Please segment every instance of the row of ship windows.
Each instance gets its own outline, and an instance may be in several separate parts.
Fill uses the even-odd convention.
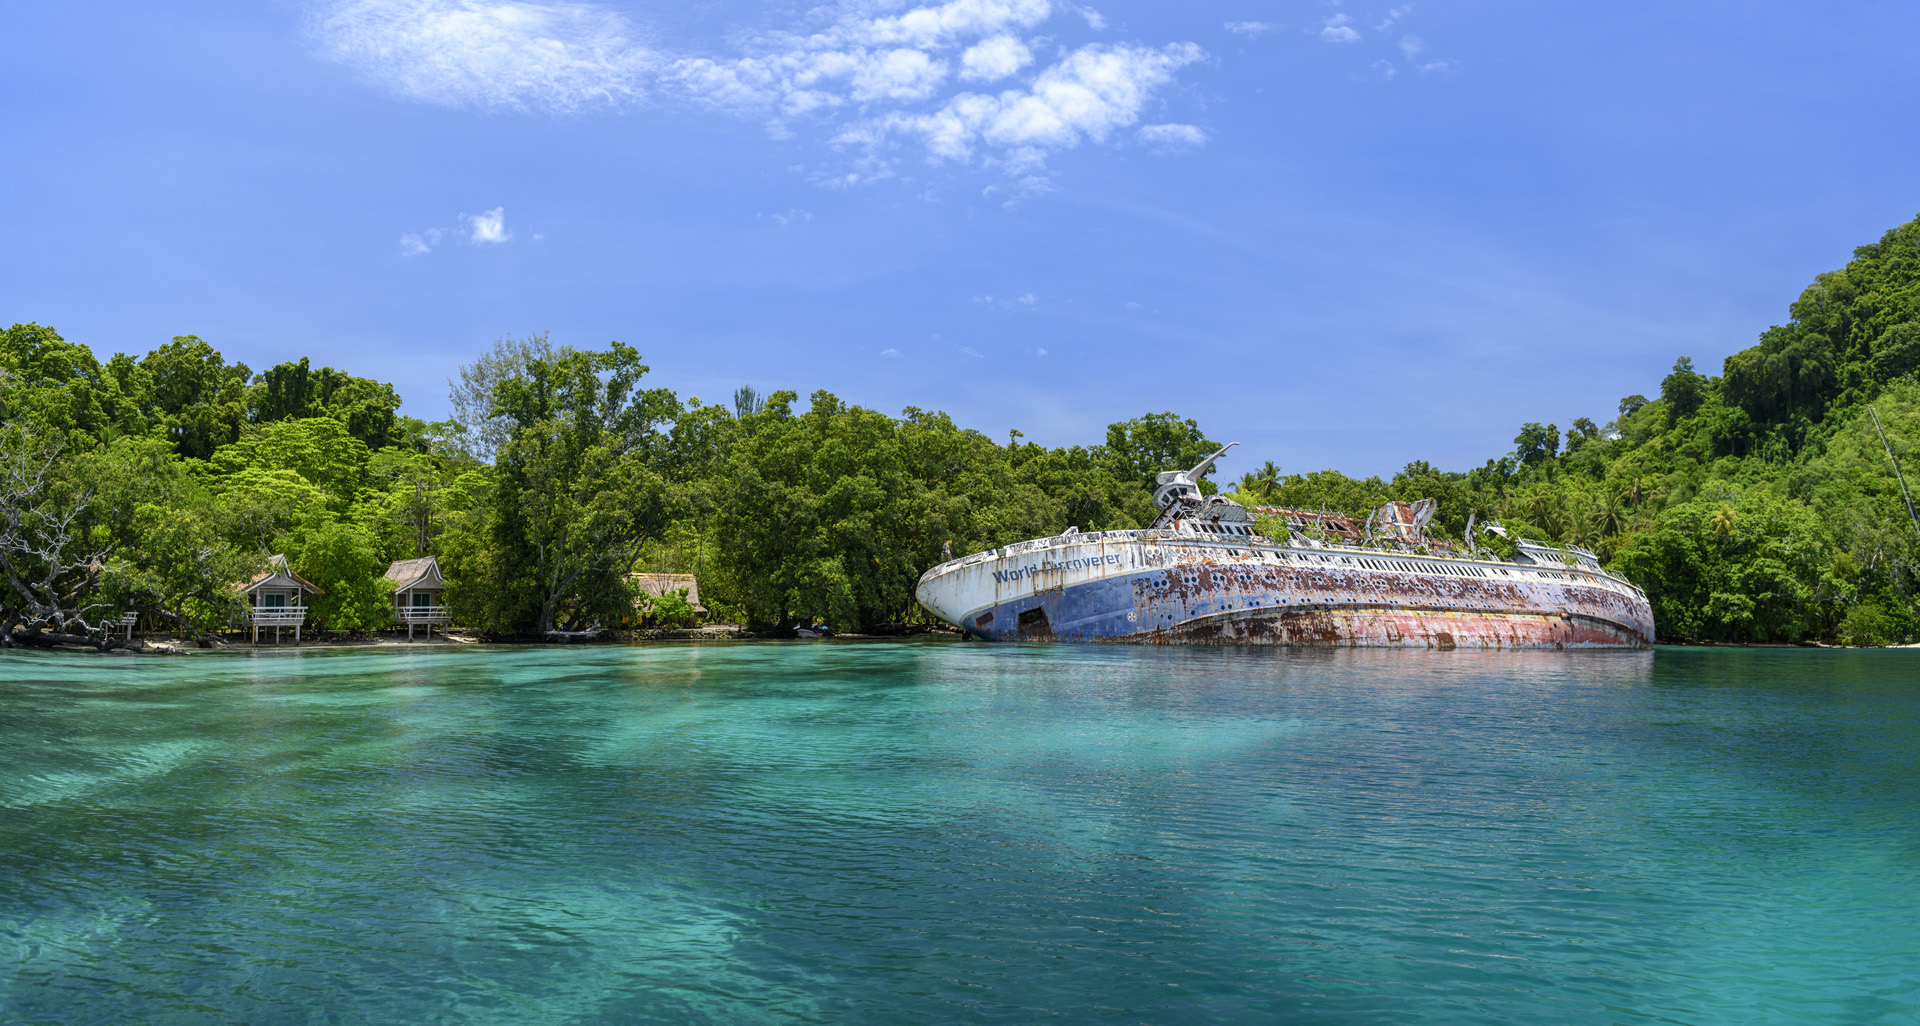
[[[1247,527],[1239,525],[1225,525],[1216,523],[1199,521],[1188,521],[1194,528],[1209,533],[1238,535],[1243,536],[1252,536],[1253,532]]]
[[[1305,554],[1298,557],[1304,562],[1311,563],[1317,560],[1323,564],[1360,565],[1375,570],[1438,574],[1455,576],[1489,578],[1495,575],[1510,577],[1516,573],[1505,569],[1487,569],[1469,565],[1437,564],[1399,560]],[[1518,570],[1522,576],[1529,573],[1542,579],[1569,580],[1571,575],[1542,569]],[[1294,557],[1288,553],[1247,553],[1261,555],[1280,562],[1292,562]],[[1240,555],[1242,550],[1228,549],[1229,555]]]

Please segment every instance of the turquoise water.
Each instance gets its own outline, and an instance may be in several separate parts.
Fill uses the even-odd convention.
[[[837,643],[708,647],[338,651],[162,659],[0,654],[0,1020],[9,1023],[1402,1023],[1916,1023],[1920,1009],[1920,652],[1674,651],[1611,654],[1239,651]]]

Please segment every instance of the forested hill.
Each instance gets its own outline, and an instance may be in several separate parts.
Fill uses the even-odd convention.
[[[1649,592],[1662,639],[1873,644],[1913,641],[1920,632],[1916,556],[1920,543],[1867,407],[1876,407],[1896,454],[1904,460],[1920,429],[1920,219],[1859,248],[1846,268],[1818,276],[1788,308],[1788,322],[1763,332],[1757,344],[1726,359],[1720,376],[1704,375],[1684,356],[1660,382],[1657,395],[1624,397],[1609,423],[1576,416],[1564,432],[1557,424],[1521,426],[1512,452],[1467,473],[1443,473],[1417,461],[1389,480],[1349,478],[1336,472],[1248,474],[1239,487],[1251,497],[1281,504],[1362,512],[1389,498],[1435,497],[1441,501],[1440,521],[1457,534],[1472,509],[1553,540],[1585,545]]]
[[[1195,463],[1215,446],[1196,423],[1166,412],[1111,425],[1098,444],[1054,449],[957,427],[947,415],[910,408],[894,418],[816,391],[801,411],[796,393],[742,390],[719,404],[657,388],[633,347],[575,350],[539,336],[504,340],[458,371],[451,419],[433,424],[402,415],[392,386],[301,359],[256,373],[191,335],[105,361],[46,326],[20,322],[0,335],[0,570],[0,640],[85,631],[126,609],[197,632],[231,624],[239,601],[233,586],[279,553],[323,589],[311,616],[323,629],[356,632],[384,625],[387,561],[430,553],[440,557],[459,622],[507,634],[630,617],[629,570],[698,573],[704,602],[720,616],[777,626],[821,618],[841,628],[867,628],[909,616],[916,577],[939,558],[1065,530],[1135,527],[1151,519],[1151,474]],[[1920,430],[1920,221],[1896,228],[1842,269],[1819,277],[1789,309],[1790,318],[1708,377],[1682,357],[1652,397],[1627,396],[1608,423],[1524,424],[1510,453],[1462,473],[1413,462],[1390,480],[1264,467],[1234,485],[1247,501],[1365,513],[1390,498],[1440,499],[1439,528],[1458,535],[1472,511],[1526,533],[1588,546],[1650,593],[1662,639],[1881,644],[1920,634],[1915,533],[1866,410],[1873,403],[1902,457]]]

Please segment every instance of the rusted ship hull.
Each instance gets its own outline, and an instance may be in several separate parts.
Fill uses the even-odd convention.
[[[1639,589],[1602,571],[1518,566],[1491,561],[1394,554],[1350,549],[1280,547],[1252,537],[1231,540],[1196,537],[1177,531],[1122,531],[1044,539],[941,564],[923,576],[917,593],[922,604],[950,623],[982,639],[1130,643],[1512,649],[1645,648],[1655,640],[1651,612]]]

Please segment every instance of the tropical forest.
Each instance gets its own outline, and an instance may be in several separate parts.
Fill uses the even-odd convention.
[[[1055,448],[962,427],[943,413],[912,408],[891,416],[829,394],[741,388],[716,400],[681,395],[651,377],[641,352],[626,343],[582,347],[541,334],[501,338],[450,375],[450,417],[433,423],[407,416],[392,385],[303,359],[255,371],[192,334],[170,338],[143,355],[100,356],[50,325],[15,322],[0,339],[0,644],[46,644],[106,637],[105,624],[125,612],[206,644],[239,620],[245,582],[279,556],[317,588],[310,621],[324,631],[354,636],[389,626],[388,562],[433,554],[447,577],[446,601],[458,625],[505,639],[590,624],[684,619],[687,604],[638,594],[631,572],[694,574],[711,617],[776,632],[814,621],[857,632],[928,619],[912,596],[919,574],[945,558],[1062,531],[1137,528],[1153,520],[1153,474],[1195,464],[1218,447],[1197,421],[1164,411],[1113,424],[1089,444]],[[1511,534],[1587,548],[1649,595],[1662,642],[1879,645],[1913,642],[1920,633],[1920,531],[1898,469],[1920,432],[1920,219],[1895,228],[1807,287],[1774,326],[1712,373],[1683,355],[1610,411],[1571,411],[1567,424],[1520,424],[1511,449],[1461,471],[1414,459],[1389,479],[1263,466],[1216,486],[1246,504],[1365,515],[1388,500],[1436,499],[1433,533],[1460,539],[1471,522],[1497,521]]]

